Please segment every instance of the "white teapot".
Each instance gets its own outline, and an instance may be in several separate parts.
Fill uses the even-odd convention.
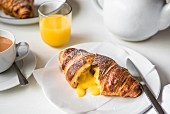
[[[139,41],[144,40],[155,34],[160,30],[166,29],[170,24],[170,3],[166,3],[166,1],[164,0],[104,0],[102,1],[103,3],[101,8],[100,5],[95,5],[102,15],[103,15],[104,23],[109,30],[114,34],[120,36],[119,38],[130,41]],[[102,0],[93,0],[94,4],[98,3]]]

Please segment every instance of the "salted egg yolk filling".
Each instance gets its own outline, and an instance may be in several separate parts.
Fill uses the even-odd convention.
[[[98,74],[98,70],[97,69],[93,69],[95,70],[95,74],[94,75],[89,71],[91,70],[86,70],[86,71],[82,73],[78,79],[78,85],[76,89],[77,96],[82,97],[86,94],[86,90],[88,90],[88,92],[95,96],[99,95],[100,94],[100,90],[99,85],[97,78]]]

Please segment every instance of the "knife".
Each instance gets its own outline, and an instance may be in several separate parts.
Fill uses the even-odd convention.
[[[153,107],[154,107],[158,114],[165,114],[164,110],[162,108],[155,97],[153,93],[148,84],[143,75],[139,69],[133,62],[129,56],[127,59],[127,60],[132,66],[133,64],[133,66],[139,74],[139,75],[144,83],[140,85],[142,85],[142,88],[146,95],[150,101]],[[147,76],[149,74],[148,72]]]

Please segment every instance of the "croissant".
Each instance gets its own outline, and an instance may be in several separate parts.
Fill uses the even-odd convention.
[[[66,79],[69,83],[71,87],[76,89],[77,95],[81,97],[85,95],[86,91],[87,88],[91,94],[94,95],[99,95],[99,94],[107,96],[111,96],[132,97],[138,97],[142,92],[142,88],[139,82],[135,79],[132,76],[127,69],[120,66],[112,59],[103,55],[90,53],[81,49],[69,48],[60,52],[59,56],[59,60]]]
[[[34,15],[34,7],[33,3],[34,5],[34,0],[0,0],[0,10],[2,10],[5,14],[18,18],[22,19],[27,18],[33,17]]]
[[[61,52],[60,53],[59,60],[62,68],[64,71],[64,73],[66,77],[66,79],[70,84],[73,88],[76,88],[78,84],[77,80],[81,73],[83,72],[91,66],[93,58],[94,58],[94,54],[88,52],[84,50],[79,49],[81,50],[79,50],[74,48],[69,48]]]

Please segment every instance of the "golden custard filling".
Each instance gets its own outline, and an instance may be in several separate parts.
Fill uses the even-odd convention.
[[[76,89],[76,92],[77,96],[82,97],[86,94],[86,90],[88,90],[90,94],[96,96],[100,94],[100,90],[99,83],[98,79],[97,79],[99,72],[98,68],[94,68],[94,72],[95,70],[94,76],[90,71],[90,69],[89,69],[82,73],[81,74],[78,79],[77,82],[78,80],[78,85]]]

